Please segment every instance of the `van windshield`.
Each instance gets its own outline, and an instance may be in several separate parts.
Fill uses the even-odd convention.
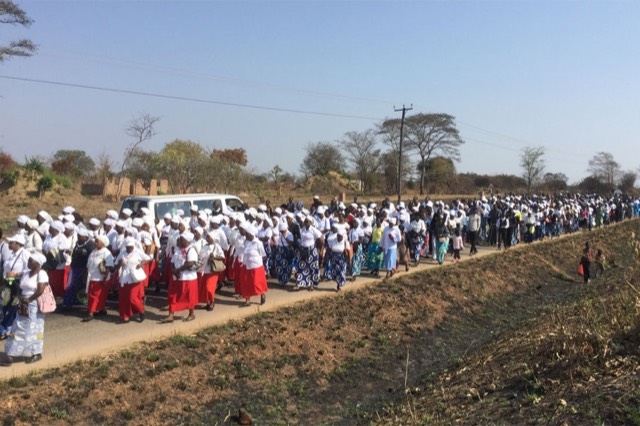
[[[187,200],[183,201],[161,202],[155,202],[155,215],[156,219],[162,219],[166,213],[170,213],[173,217],[177,210],[182,210],[188,216],[191,206],[190,202]]]
[[[148,207],[148,203],[146,200],[126,199],[125,199],[122,204],[120,212],[122,212],[123,209],[127,208],[133,211],[133,216],[137,216],[137,214],[141,208],[146,207]]]
[[[239,199],[235,198],[229,198],[224,201],[229,209],[235,212],[239,212],[244,211],[244,204]]]

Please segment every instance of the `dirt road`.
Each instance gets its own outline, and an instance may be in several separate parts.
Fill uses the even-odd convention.
[[[150,341],[180,333],[188,333],[210,326],[245,317],[260,311],[268,311],[316,297],[329,297],[336,294],[334,282],[321,282],[318,291],[307,291],[293,292],[280,288],[277,284],[270,281],[266,304],[260,307],[257,296],[253,298],[254,304],[249,307],[240,307],[241,301],[233,298],[233,287],[224,287],[221,294],[216,294],[216,308],[211,312],[196,310],[196,320],[189,322],[180,321],[186,316],[186,312],[176,316],[176,322],[169,324],[160,324],[159,320],[167,315],[160,308],[166,304],[166,296],[162,293],[156,296],[152,290],[148,292],[146,304],[146,322],[140,323],[133,321],[127,324],[115,324],[118,317],[116,302],[108,302],[108,317],[99,317],[88,323],[80,322],[86,311],[79,308],[70,312],[49,314],[46,319],[45,344],[43,358],[40,362],[30,365],[18,360],[10,367],[0,368],[0,379],[26,374],[35,370],[49,368],[97,355],[103,355],[122,349],[140,341]],[[382,280],[369,277],[366,273],[354,282],[348,282],[342,291],[350,291],[369,285],[374,285]],[[410,268],[410,273],[440,266],[430,260],[423,259],[419,266]],[[497,252],[496,248],[486,247],[479,247],[479,252],[475,257],[485,256]],[[473,258],[463,253],[462,262]],[[402,266],[396,277],[406,274]],[[452,264],[449,260],[444,266]]]

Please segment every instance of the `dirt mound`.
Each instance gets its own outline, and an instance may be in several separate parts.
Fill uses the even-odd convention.
[[[480,367],[484,348],[494,348],[498,357],[501,343],[518,332],[531,335],[534,326],[565,305],[570,306],[585,295],[575,273],[580,250],[586,238],[624,265],[635,261],[635,252],[621,242],[629,240],[630,232],[639,230],[637,220],[598,231],[517,248],[502,253],[404,277],[331,298],[324,298],[197,332],[139,345],[119,354],[80,362],[69,366],[2,382],[0,407],[5,423],[78,424],[209,424],[222,423],[243,404],[258,424],[367,424],[371,422],[406,424],[434,421],[453,424],[456,404],[464,400],[462,422],[478,423],[475,410],[486,398],[486,389],[504,389],[498,381],[488,382],[481,373],[466,377],[464,368]],[[428,407],[440,387],[447,396],[449,384],[462,386],[466,379],[467,387],[477,391],[467,389],[460,399],[442,398],[436,407]],[[492,371],[508,366],[509,343],[505,343],[504,360],[499,358]],[[529,352],[527,347],[512,346],[510,350],[522,358]],[[495,417],[489,423],[513,423],[513,417]],[[620,267],[609,272],[611,279],[624,271]],[[534,375],[543,371],[527,360]],[[540,420],[525,414],[522,423]],[[567,323],[584,319],[567,317]],[[594,288],[606,285],[596,280]],[[516,388],[525,382],[511,384]],[[523,390],[516,392],[521,400]]]

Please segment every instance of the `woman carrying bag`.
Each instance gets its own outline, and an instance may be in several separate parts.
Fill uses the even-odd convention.
[[[11,366],[13,362],[13,357],[19,356],[26,357],[25,362],[30,363],[36,362],[42,359],[44,336],[45,315],[39,307],[38,300],[49,285],[48,274],[40,268],[46,261],[46,257],[40,253],[33,253],[28,260],[28,269],[21,277],[19,287],[19,305],[18,314],[13,324],[12,331],[6,343],[5,350],[5,358],[0,362],[1,366]],[[49,289],[50,298],[54,297]]]

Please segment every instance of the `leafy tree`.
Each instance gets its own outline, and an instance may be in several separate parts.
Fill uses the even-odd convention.
[[[460,136],[455,123],[455,117],[447,114],[425,114],[421,113],[408,117],[405,122],[406,136],[408,142],[407,148],[417,151],[420,158],[420,195],[424,194],[424,187],[427,161],[433,156],[438,155],[451,158],[458,161],[460,156],[458,147],[464,143]]]
[[[107,152],[102,152],[97,158],[97,163],[95,169],[96,177],[97,179],[103,187],[103,195],[105,194],[106,184],[113,178],[114,174],[113,170],[114,164],[111,158]]]
[[[213,150],[211,156],[219,159],[225,162],[236,164],[240,166],[246,166],[248,162],[247,154],[244,148],[240,148],[238,149],[231,149],[217,150]]]
[[[128,163],[132,154],[139,148],[142,143],[152,138],[156,134],[155,129],[155,125],[160,119],[159,117],[153,116],[145,112],[138,117],[131,120],[125,132],[129,136],[133,139],[130,145],[126,148],[121,166],[116,193],[116,200],[119,201],[122,193],[122,178],[124,175],[124,171],[129,167]]]
[[[374,130],[367,130],[363,132],[347,132],[339,143],[344,150],[349,161],[353,167],[354,173],[362,183],[362,191],[365,192],[371,189],[372,184],[375,174],[380,167],[380,149],[378,149]]]
[[[7,153],[0,149],[0,190],[7,190],[16,185],[19,176],[19,172],[17,164],[11,155]]]
[[[198,187],[205,184],[210,170],[211,162],[210,156],[202,146],[194,142],[187,140],[178,139],[166,144],[157,156],[158,169],[167,180],[173,192],[178,193],[185,193]]]
[[[42,197],[46,191],[48,191],[52,189],[54,184],[54,178],[49,174],[44,174],[37,182],[38,197],[42,199]]]
[[[269,172],[269,177],[271,177],[274,183],[274,185],[280,197],[281,193],[280,177],[283,171],[283,170],[280,166],[276,164]]]
[[[540,183],[545,166],[544,153],[544,147],[540,146],[538,147],[526,147],[522,150],[521,157],[521,166],[523,170],[523,175],[522,175],[526,182],[528,192],[531,193],[532,188],[536,185]]]
[[[616,162],[612,154],[605,152],[598,152],[589,162],[589,166],[588,170],[592,175],[594,177],[600,180],[612,190],[614,187],[617,177],[621,172],[619,163]]]
[[[306,148],[307,153],[300,167],[300,171],[307,178],[312,176],[325,175],[330,171],[334,171],[341,174],[345,168],[345,160],[343,154],[337,146],[328,142],[317,142],[315,143],[309,143]]]
[[[439,156],[428,159],[425,168],[425,173],[427,181],[430,185],[431,191],[434,192],[441,191],[446,188],[450,187],[455,177],[456,173],[454,162],[449,158]],[[416,168],[419,170],[423,167],[419,163]]]
[[[629,193],[634,192],[635,182],[637,178],[637,174],[632,171],[627,171],[622,174],[619,181],[619,189],[625,193]]]
[[[93,175],[95,170],[95,164],[92,158],[87,155],[85,151],[81,150],[58,150],[53,156],[51,164],[51,168],[54,173],[78,179]]]
[[[0,0],[0,24],[21,25],[28,28],[34,21],[28,17],[25,11],[11,0]],[[21,40],[11,41],[8,45],[0,46],[0,63],[5,61],[11,57],[17,56],[20,57],[28,57],[33,55],[36,51],[37,47],[34,43],[27,39],[19,39]]]
[[[588,176],[581,181],[578,185],[578,189],[583,192],[588,193],[592,193],[605,194],[610,193],[614,188],[599,178],[595,176]]]
[[[159,173],[158,154],[152,151],[145,151],[139,148],[130,153],[127,163],[127,168],[124,174],[132,180],[138,180],[149,195],[150,193],[152,180],[157,178]]]
[[[39,176],[41,176],[45,173],[47,168],[45,162],[40,158],[36,156],[25,158],[25,162],[23,168],[25,172],[25,176],[28,180],[33,181],[37,180]]]
[[[543,178],[543,184],[546,189],[552,192],[557,192],[566,190],[568,187],[568,177],[563,173],[546,173]]]

